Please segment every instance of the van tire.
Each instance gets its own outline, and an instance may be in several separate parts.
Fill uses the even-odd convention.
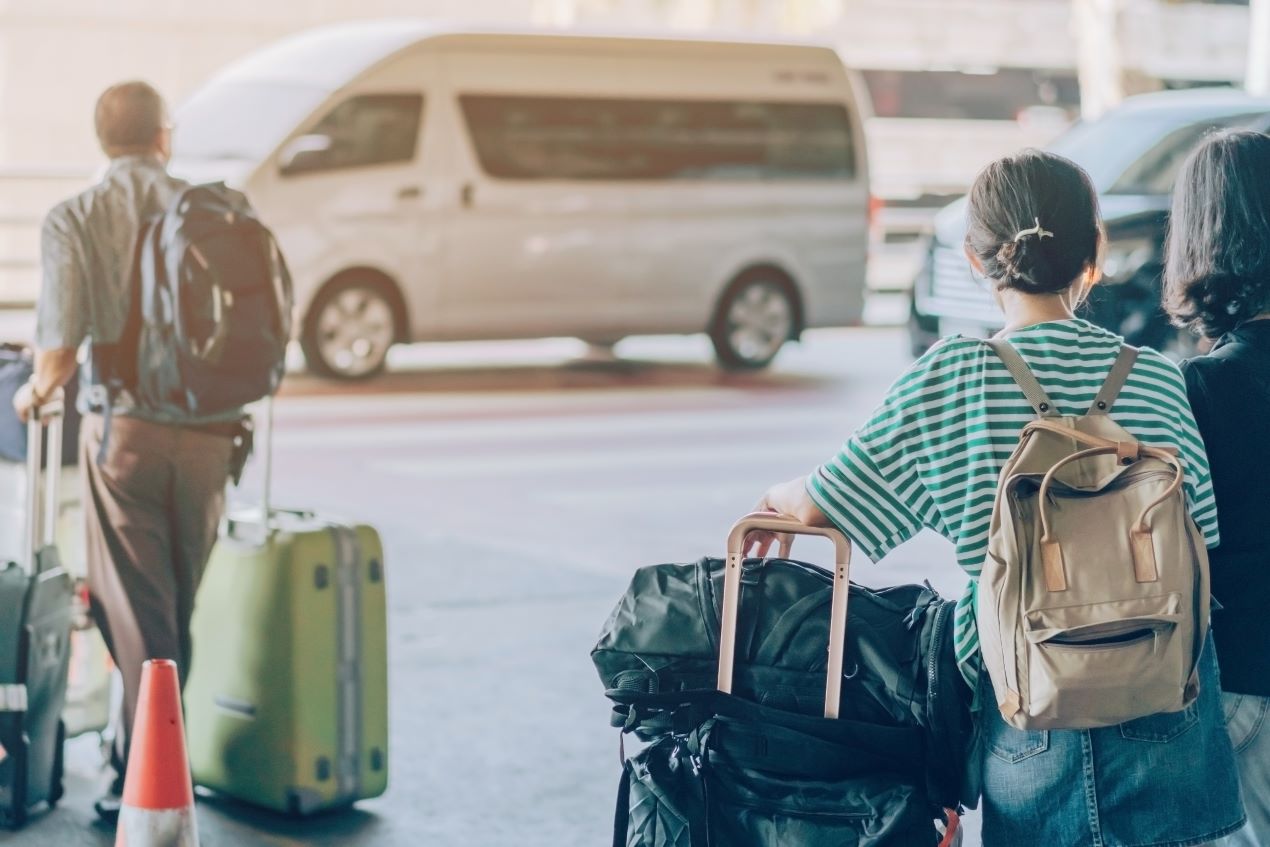
[[[730,283],[720,298],[708,331],[719,365],[728,370],[758,370],[766,367],[773,361],[785,342],[798,337],[802,322],[801,302],[795,285],[787,275],[774,268],[755,268],[740,275]]]
[[[404,309],[400,293],[390,280],[380,275],[368,273],[349,273],[334,278],[322,288],[307,312],[300,341],[308,371],[320,377],[345,381],[358,381],[372,378],[384,372],[389,349],[403,337]],[[351,333],[340,338],[332,324],[341,319],[361,321]]]

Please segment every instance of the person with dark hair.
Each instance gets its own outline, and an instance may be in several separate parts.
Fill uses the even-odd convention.
[[[111,162],[100,182],[52,209],[43,223],[41,246],[42,281],[37,310],[35,374],[13,402],[22,419],[74,375],[81,350],[84,358],[78,404],[83,416],[79,465],[84,486],[87,574],[91,610],[124,681],[122,712],[116,716],[112,784],[96,808],[104,819],[117,817],[143,662],[151,657],[177,660],[183,680],[191,660],[189,628],[195,593],[215,540],[223,510],[233,442],[242,412],[211,419],[174,419],[139,407],[126,395],[111,399],[100,375],[100,353],[120,340],[132,297],[132,263],[140,229],[147,220],[164,211],[188,184],[167,173],[171,129],[164,100],[152,86],[135,80],[110,87],[97,100],[94,119],[98,141]],[[107,405],[113,414],[106,451],[102,452]]]
[[[1193,152],[1181,171],[1175,188],[1166,253],[1165,304],[1177,323],[1216,340],[1209,353],[1182,363],[1190,401],[1209,454],[1223,542],[1211,555],[1212,592],[1218,605],[1212,616],[1228,730],[1236,748],[1249,826],[1226,842],[1241,847],[1270,844],[1270,617],[1270,345],[1270,136],[1249,130],[1214,135]]]
[[[954,645],[976,716],[981,752],[970,764],[970,775],[982,791],[984,844],[991,846],[1124,844],[1180,847],[1207,843],[1244,825],[1234,755],[1223,726],[1215,655],[1210,642],[1200,659],[1200,698],[1181,712],[1152,715],[1117,726],[1088,730],[1022,731],[1009,726],[1001,716],[981,662],[976,614],[977,579],[985,562],[998,479],[1024,428],[1037,414],[1001,358],[983,340],[955,336],[941,341],[899,378],[880,405],[834,457],[808,475],[770,488],[756,509],[787,514],[811,525],[835,525],[875,562],[924,528],[950,539],[971,582],[956,609]],[[1031,149],[992,163],[979,174],[969,195],[966,253],[971,265],[986,278],[1006,318],[1001,336],[1024,361],[1062,415],[1083,415],[1092,407],[1121,352],[1123,339],[1074,315],[1098,275],[1103,236],[1096,195],[1088,176],[1069,159]],[[1208,466],[1178,368],[1160,353],[1142,349],[1107,415],[1145,444],[1176,450],[1185,467],[1184,487],[1190,511],[1210,548],[1220,540]],[[775,539],[762,535],[752,540],[763,556]]]

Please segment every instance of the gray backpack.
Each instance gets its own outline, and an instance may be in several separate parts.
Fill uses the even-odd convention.
[[[129,311],[118,343],[98,346],[95,357],[112,398],[125,389],[139,407],[179,420],[228,414],[276,392],[285,372],[285,353],[290,338],[293,297],[289,272],[270,231],[259,221],[244,195],[219,184],[187,187],[164,212],[146,224],[138,238],[132,272]]]
[[[1002,717],[1019,729],[1065,729],[1110,726],[1150,714],[1182,710],[1198,696],[1197,667],[1209,620],[1209,569],[1204,537],[1186,510],[1183,466],[1174,451],[1142,445],[1108,415],[1136,360],[1137,349],[1124,347],[1092,407],[1085,416],[1061,417],[1025,363],[1008,341],[989,341],[1040,417],[1023,429],[1020,442],[1001,473],[990,529],[988,555],[979,581],[977,615],[982,654]]]

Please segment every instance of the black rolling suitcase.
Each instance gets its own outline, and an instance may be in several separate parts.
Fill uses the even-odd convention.
[[[42,407],[30,423],[27,462],[27,517],[23,561],[0,565],[0,822],[14,829],[24,824],[30,811],[44,804],[53,806],[62,794],[62,748],[64,733],[61,718],[67,687],[70,633],[72,622],[72,579],[61,565],[53,541],[57,513],[63,415],[61,396]],[[41,424],[48,424],[49,461],[43,470]]]

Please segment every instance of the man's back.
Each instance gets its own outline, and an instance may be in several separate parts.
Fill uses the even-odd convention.
[[[148,154],[115,158],[100,182],[55,207],[46,217],[42,234],[43,279],[38,308],[36,344],[42,349],[77,348],[88,338],[95,344],[112,344],[120,339],[131,298],[130,277],[138,233],[146,221],[162,212],[187,183],[169,175],[160,160]],[[80,404],[84,411],[103,408],[105,397],[91,366],[84,375]]]
[[[191,662],[189,620],[195,596],[222,518],[235,441],[244,434],[239,416],[224,420],[167,417],[128,407],[126,392],[108,402],[94,363],[80,369],[84,386],[79,405],[86,412],[80,434],[80,473],[85,510],[85,561],[90,608],[123,680],[107,790],[95,806],[102,818],[118,817],[143,663],[152,658],[176,659],[183,677]],[[42,284],[39,300],[35,373],[14,399],[14,407],[23,419],[74,376],[78,352],[123,341],[134,296],[133,264],[140,234],[151,219],[164,214],[187,185],[167,174],[165,167],[171,148],[171,123],[161,95],[143,80],[109,86],[96,103],[93,122],[102,151],[112,163],[98,184],[52,209],[45,221],[41,244]]]

